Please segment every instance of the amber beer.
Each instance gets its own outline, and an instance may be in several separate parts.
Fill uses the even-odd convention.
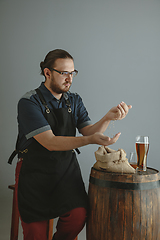
[[[131,166],[135,169],[137,169],[137,164],[135,163],[130,163]]]
[[[139,171],[146,171],[147,167],[147,156],[149,148],[149,142],[143,142],[145,143],[140,142],[136,142],[136,146],[137,158],[137,166]]]

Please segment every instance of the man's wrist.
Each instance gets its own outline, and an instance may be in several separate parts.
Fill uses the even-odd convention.
[[[109,122],[113,119],[110,118],[108,112],[105,116],[105,121],[107,122]]]

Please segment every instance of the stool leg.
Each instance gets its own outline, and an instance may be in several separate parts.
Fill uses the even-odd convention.
[[[53,225],[54,219],[50,219],[49,221],[48,219],[48,231],[47,229],[48,235],[48,240],[52,240],[53,236]]]
[[[13,189],[13,199],[12,210],[12,214],[11,227],[11,231],[10,240],[18,240],[18,236],[19,220],[19,214],[18,209],[15,198],[15,192]]]

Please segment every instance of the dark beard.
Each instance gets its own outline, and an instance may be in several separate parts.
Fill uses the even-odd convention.
[[[69,90],[71,86],[70,84],[70,87],[65,90],[61,89],[55,84],[53,83],[53,79],[50,85],[50,89],[51,87],[52,91],[58,94],[61,94],[66,92],[69,91]]]

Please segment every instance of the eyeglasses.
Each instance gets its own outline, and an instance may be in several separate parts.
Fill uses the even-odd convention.
[[[65,71],[59,71],[53,68],[49,68],[54,71],[55,71],[60,74],[64,77],[69,77],[67,76],[71,75],[71,77],[75,77],[78,73],[78,72],[79,71],[75,70],[71,72]]]

